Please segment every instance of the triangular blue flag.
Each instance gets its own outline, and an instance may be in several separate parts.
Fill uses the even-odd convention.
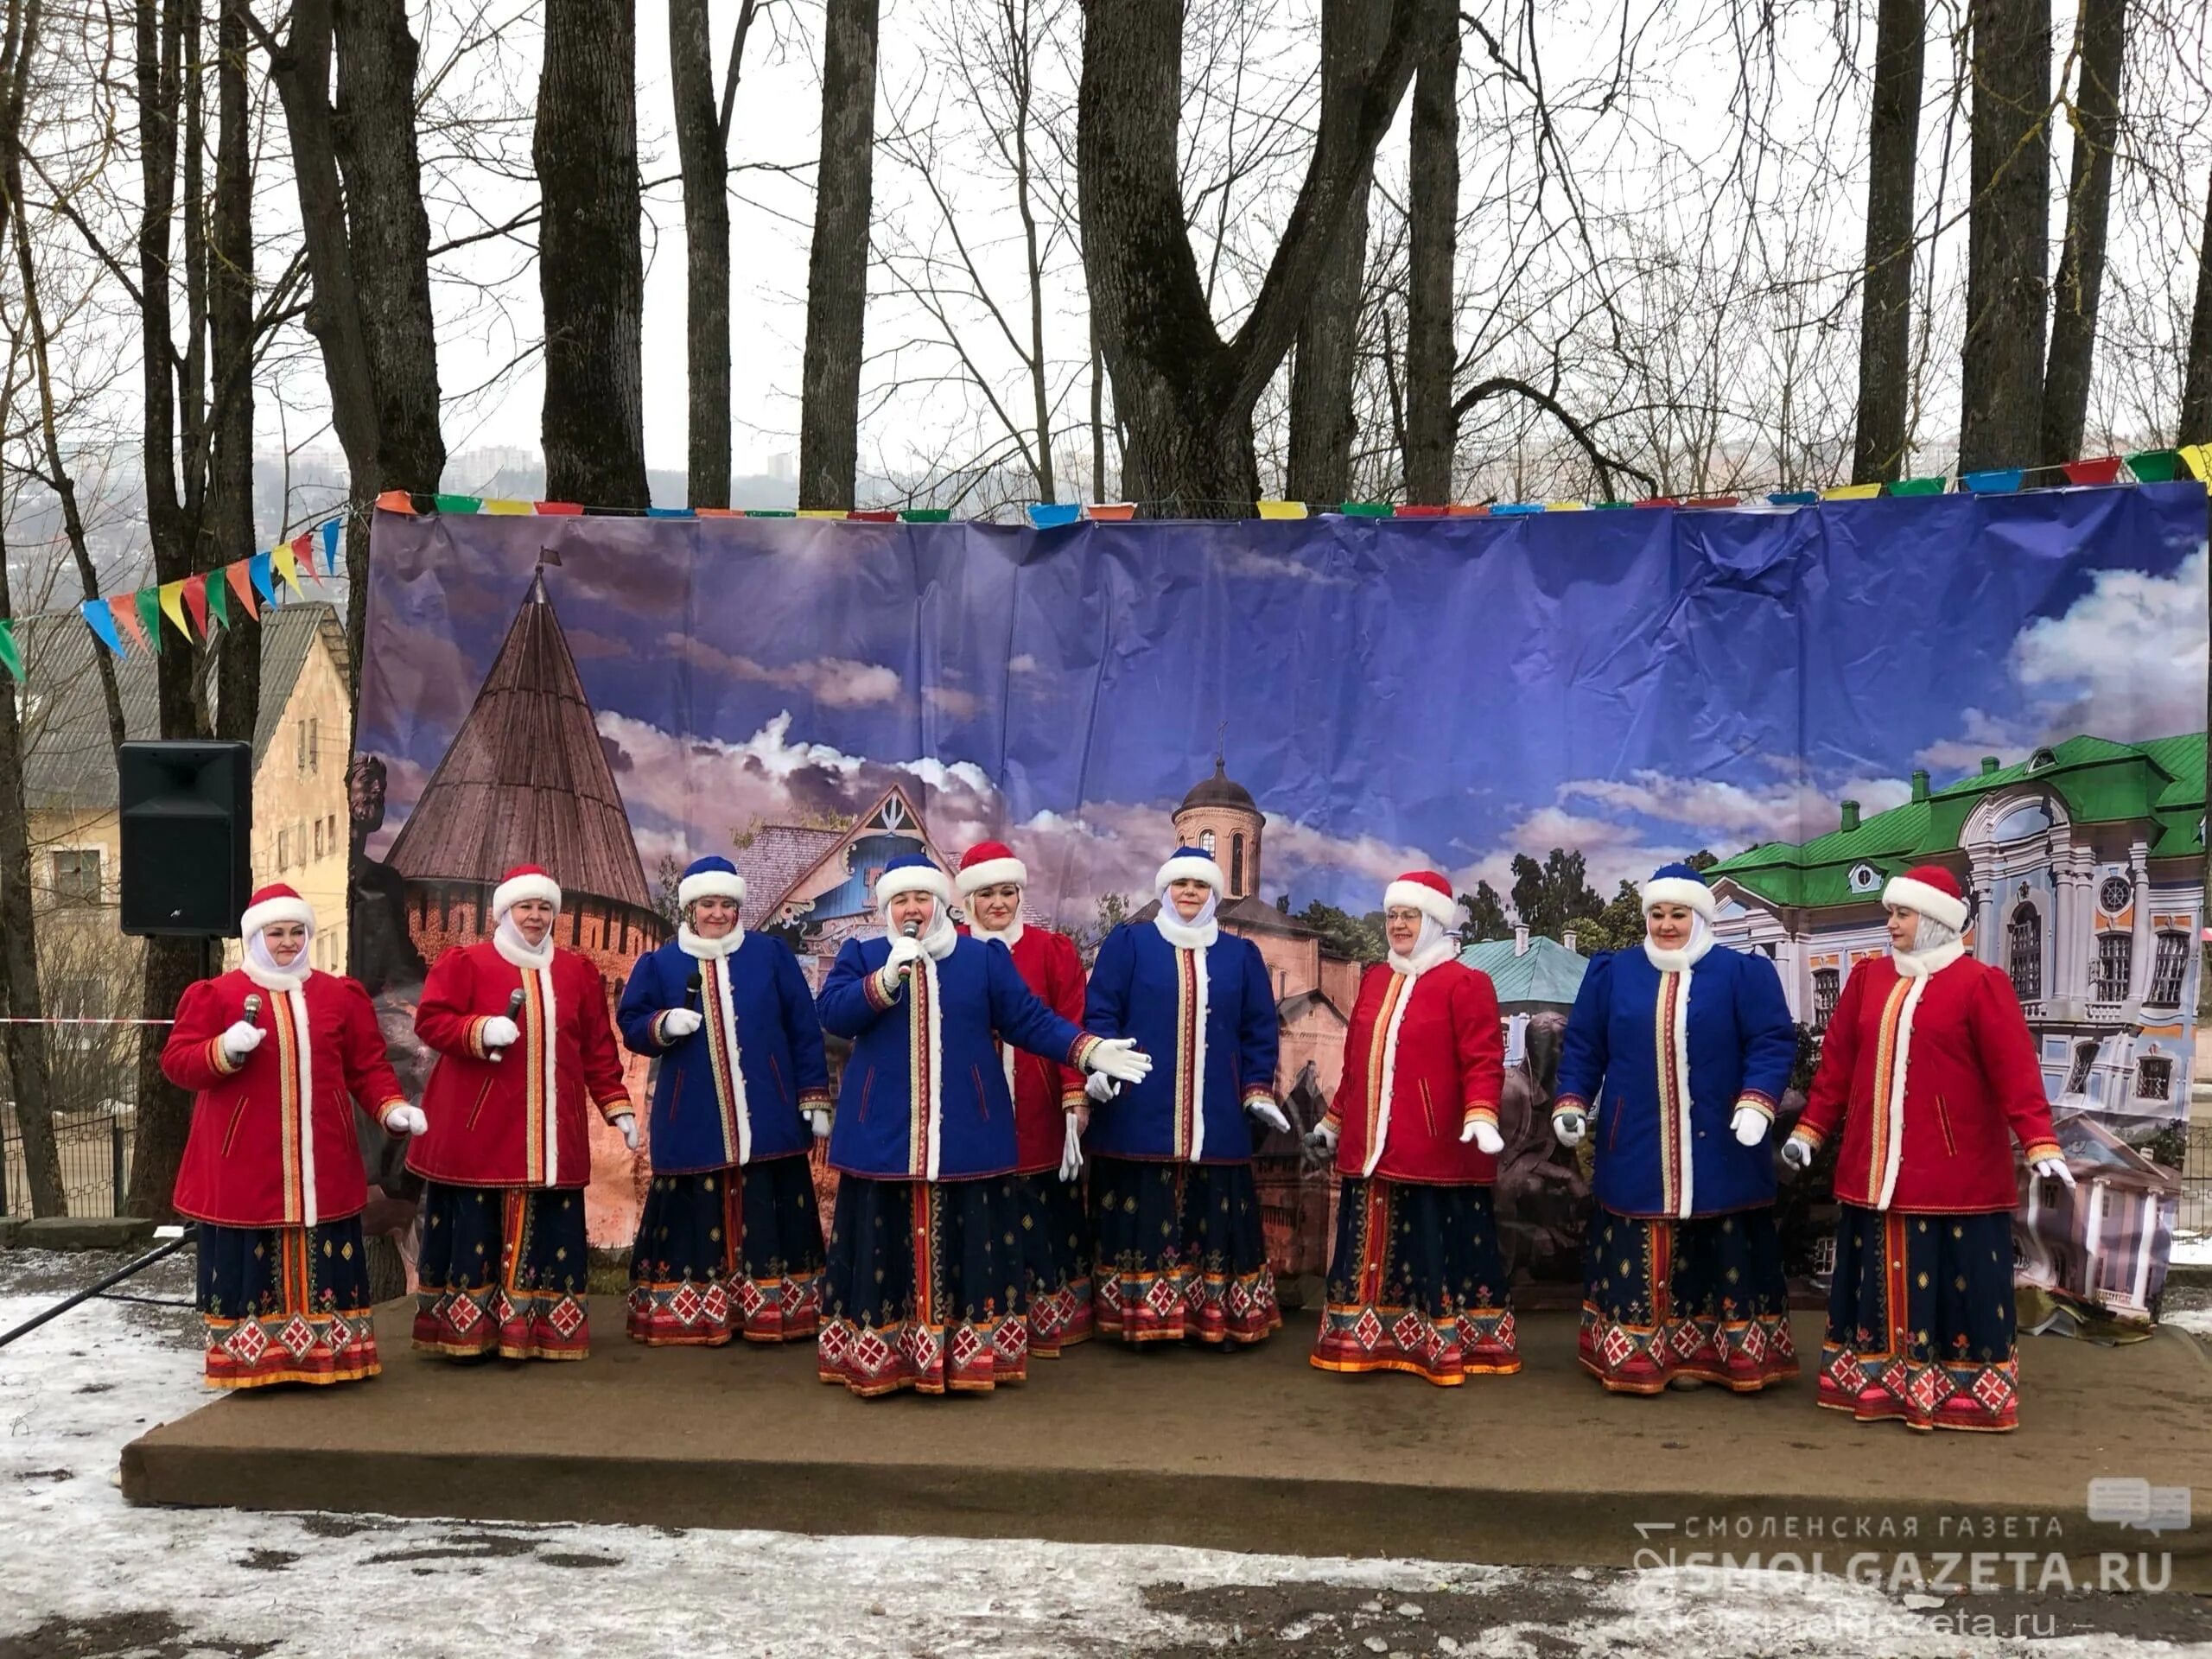
[[[117,657],[124,655],[124,647],[118,632],[111,608],[105,598],[83,601],[80,609],[85,620],[97,638]]]
[[[249,563],[249,575],[254,588],[264,603],[276,603],[272,565],[272,555],[266,550],[252,556]]]
[[[1034,503],[1027,506],[1027,514],[1034,526],[1040,528],[1057,527],[1073,524],[1079,518],[1081,509],[1078,503]]]
[[[339,546],[341,532],[341,521],[336,518],[326,521],[320,526],[322,550],[322,573],[326,577],[335,575]]]

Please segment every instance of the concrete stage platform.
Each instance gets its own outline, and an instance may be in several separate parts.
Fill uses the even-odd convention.
[[[1536,1313],[1522,1322],[1522,1374],[1444,1391],[1403,1375],[1344,1378],[1309,1368],[1307,1314],[1256,1352],[1136,1352],[1096,1342],[1033,1366],[1028,1384],[982,1397],[856,1399],[815,1380],[813,1347],[644,1351],[624,1339],[619,1300],[594,1302],[594,1353],[585,1363],[453,1366],[410,1351],[408,1309],[395,1302],[378,1315],[384,1376],[362,1386],[229,1396],[146,1434],[123,1452],[123,1490],[132,1503],[710,1527],[1155,1542],[1294,1553],[1398,1555],[1497,1563],[1629,1566],[1703,1550],[1822,1556],[1830,1573],[1859,1553],[1929,1558],[1942,1551],[2032,1552],[2029,1586],[2053,1549],[2078,1563],[2123,1551],[2134,1584],[2137,1554],[2171,1553],[2171,1587],[2212,1592],[2212,1357],[2177,1331],[2117,1351],[2056,1338],[2024,1342],[2023,1427],[2013,1435],[1919,1434],[1815,1408],[1812,1369],[1784,1391],[1738,1399],[1710,1389],[1649,1399],[1606,1395],[1573,1364],[1573,1316]],[[2088,1520],[2088,1482],[2113,1476],[2193,1489],[2196,1530],[2158,1536]],[[1818,1354],[1820,1317],[1796,1316],[1800,1356]]]

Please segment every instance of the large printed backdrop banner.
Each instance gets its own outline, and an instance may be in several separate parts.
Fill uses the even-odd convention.
[[[1274,972],[1284,1033],[1278,1088],[1302,1131],[1336,1088],[1368,918],[1391,876],[1424,866],[1507,895],[1549,861],[1555,904],[1574,854],[1599,899],[1669,858],[1713,854],[1723,944],[1772,956],[1811,1047],[1844,975],[1882,944],[1878,891],[1888,874],[1934,859],[1972,888],[1976,954],[2008,969],[2030,1018],[2078,1192],[2022,1185],[2018,1271],[2060,1307],[2143,1318],[2160,1289],[2178,1200],[2170,1147],[2189,1096],[2204,849],[2206,493],[2192,484],[1827,503],[1785,510],[1598,512],[1488,518],[994,525],[378,513],[352,804],[362,872],[350,958],[401,1035],[428,959],[482,935],[489,886],[512,862],[546,864],[570,895],[562,937],[593,955],[616,989],[638,955],[670,936],[674,869],[708,851],[731,855],[748,880],[747,921],[783,932],[817,982],[844,938],[869,925],[868,883],[888,857],[920,847],[946,861],[985,835],[1007,839],[1029,865],[1031,911],[1093,949],[1108,920],[1149,904],[1152,872],[1179,840],[1208,840],[1231,880],[1224,924],[1256,941]],[[1514,1028],[1498,1209],[1523,1279],[1576,1278],[1588,1169],[1551,1142],[1547,1110],[1560,1030],[1585,963],[1576,947],[1496,928],[1467,957],[1492,974]],[[1286,1274],[1322,1270],[1332,1184],[1288,1137],[1259,1146],[1271,1248]],[[645,1172],[601,1129],[591,1198],[594,1243],[626,1244]],[[1785,1189],[1792,1266],[1818,1281],[1827,1207],[1818,1181]]]

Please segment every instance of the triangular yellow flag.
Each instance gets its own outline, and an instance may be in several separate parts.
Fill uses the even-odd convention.
[[[296,559],[289,543],[281,543],[272,546],[270,553],[274,572],[297,594],[303,594],[297,574]]]
[[[1271,499],[1257,500],[1256,506],[1259,517],[1264,520],[1301,519],[1307,517],[1307,508],[1305,502]]]
[[[159,588],[159,599],[162,613],[188,641],[194,638],[181,604],[185,582],[180,580],[161,584]]]
[[[2200,443],[2183,447],[2178,453],[2191,474],[2200,481],[2212,482],[2212,445]]]
[[[1840,500],[1873,499],[1880,496],[1883,486],[1879,482],[1829,487],[1820,492],[1823,500]]]

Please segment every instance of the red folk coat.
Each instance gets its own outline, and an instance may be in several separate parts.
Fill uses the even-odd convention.
[[[410,1149],[408,1166],[429,1179],[458,1185],[581,1187],[591,1178],[587,1112],[594,1106],[607,1118],[635,1110],[625,1083],[601,976],[586,957],[556,947],[548,969],[526,972],[502,956],[494,942],[448,950],[432,967],[416,1016],[416,1033],[439,1057],[425,1090],[423,1109],[430,1125]],[[516,991],[526,993],[516,1019],[523,1037],[494,1062],[480,1040],[485,1022],[506,1013]],[[550,1044],[546,995],[551,996]]]
[[[378,1122],[406,1102],[387,1058],[374,1011],[361,984],[344,976],[313,971],[291,992],[258,986],[240,969],[187,987],[161,1059],[163,1073],[175,1085],[195,1092],[193,1117],[172,1199],[177,1212],[194,1220],[241,1228],[321,1224],[358,1214],[366,1202],[365,1179],[355,1130],[353,1100]],[[260,1046],[236,1064],[224,1057],[219,1034],[241,1018],[249,995],[261,1000],[253,1022],[266,1033]]]
[[[1325,1121],[1338,1131],[1338,1172],[1421,1184],[1489,1185],[1496,1179],[1497,1159],[1459,1138],[1467,1122],[1480,1118],[1496,1125],[1503,1083],[1504,1042],[1494,986],[1486,974],[1449,959],[1414,976],[1401,976],[1386,963],[1370,966],[1364,974],[1349,1026],[1340,1084]],[[1381,1154],[1369,1171],[1370,1150],[1380,1141]],[[1397,1026],[1394,1047],[1389,1029],[1395,1017]]]
[[[1017,1139],[1016,1174],[1057,1172],[1064,1154],[1066,1111],[1085,1104],[1082,1072],[1013,1046],[1001,1039],[997,1045],[1014,1103]],[[1066,935],[1039,927],[1025,926],[1011,950],[1015,966],[1031,991],[1068,1022],[1080,1026],[1084,1016],[1086,978],[1076,945]],[[997,936],[974,935],[987,940]]]
[[[2034,1043],[2006,974],[1964,955],[1920,982],[1903,975],[1888,956],[1866,960],[1852,969],[1826,1030],[1821,1062],[1795,1136],[1816,1148],[1841,1119],[1843,1134],[1834,1190],[1840,1202],[1876,1209],[1949,1213],[2011,1210],[2018,1198],[2010,1140],[2017,1136],[2030,1160],[2059,1154]]]

